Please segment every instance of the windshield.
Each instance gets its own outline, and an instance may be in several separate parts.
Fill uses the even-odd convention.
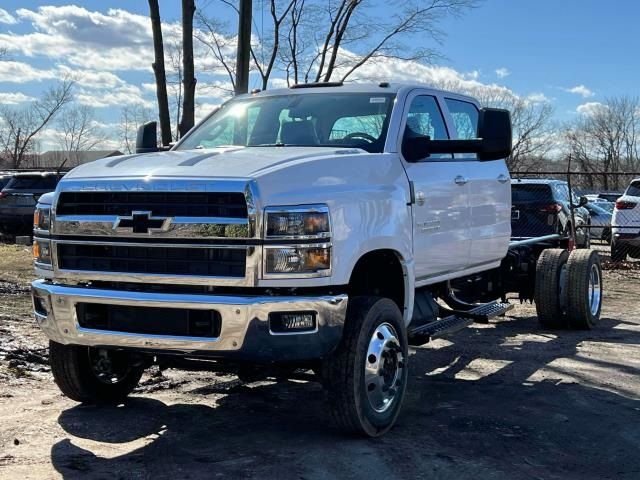
[[[191,133],[178,145],[177,150],[231,146],[332,146],[361,148],[369,152],[383,152],[389,118],[394,98],[393,94],[347,93],[305,93],[284,95],[256,97],[230,101]]]

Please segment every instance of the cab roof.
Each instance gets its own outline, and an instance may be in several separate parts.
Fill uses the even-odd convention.
[[[240,95],[238,98],[245,98],[255,96],[269,96],[299,94],[318,93],[359,93],[382,94],[397,94],[403,91],[408,91],[412,89],[424,89],[435,95],[441,94],[467,100],[473,103],[478,103],[476,99],[470,96],[450,91],[433,88],[426,84],[414,83],[389,82],[369,83],[342,83],[325,83],[301,84],[286,88],[269,89],[264,91],[256,91],[252,93]]]

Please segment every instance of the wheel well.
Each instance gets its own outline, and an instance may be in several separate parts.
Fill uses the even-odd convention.
[[[397,252],[385,249],[368,252],[359,259],[355,266],[351,275],[348,287],[350,296],[373,295],[388,298],[397,304],[402,313],[405,307],[405,287],[404,270]]]

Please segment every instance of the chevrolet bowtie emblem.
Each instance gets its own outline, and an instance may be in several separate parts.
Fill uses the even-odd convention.
[[[150,211],[133,211],[131,216],[119,216],[114,223],[113,228],[115,230],[121,231],[125,229],[131,229],[131,233],[149,233],[167,231],[172,219],[168,217],[154,217]]]

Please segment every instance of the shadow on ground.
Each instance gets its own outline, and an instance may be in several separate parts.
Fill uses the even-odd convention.
[[[538,329],[535,318],[513,319],[505,317],[494,328],[468,329],[449,339],[453,342],[438,349],[418,349],[412,357],[409,393],[397,426],[383,438],[373,440],[346,438],[332,428],[320,386],[313,383],[284,382],[275,384],[196,389],[191,392],[194,403],[167,405],[160,401],[137,396],[119,408],[75,407],[62,412],[58,422],[70,436],[51,447],[52,464],[66,478],[227,478],[436,478],[440,479],[481,478],[513,479],[522,478],[568,479],[609,478],[640,478],[640,401],[633,399],[629,392],[640,392],[639,368],[610,364],[578,354],[582,343],[593,342],[604,347],[640,345],[640,330],[627,329],[617,320],[603,319],[598,329],[591,332],[545,332]],[[574,384],[543,378],[533,381],[529,377],[545,366],[550,372],[560,358],[585,366],[573,372]],[[636,384],[607,383],[596,384],[591,377],[580,377],[591,368],[625,369]],[[473,380],[460,372],[474,373],[473,366],[480,359],[500,367]],[[96,457],[91,451],[91,441],[115,444],[113,457]],[[120,453],[127,442],[133,442],[127,454]],[[530,332],[538,332],[534,339],[525,340]]]

